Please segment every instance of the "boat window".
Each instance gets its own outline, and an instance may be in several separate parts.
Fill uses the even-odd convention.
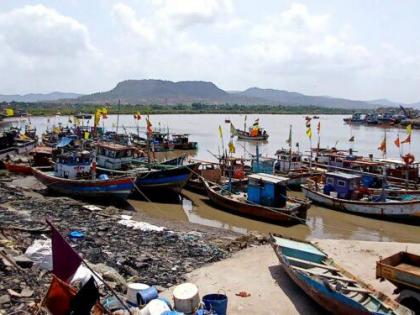
[[[345,181],[341,180],[338,180],[337,183],[338,186],[344,187],[345,185]]]
[[[327,183],[328,184],[333,185],[334,183],[334,179],[329,177],[329,179],[328,177],[326,181]]]

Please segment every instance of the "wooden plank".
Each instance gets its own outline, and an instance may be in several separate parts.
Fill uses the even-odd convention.
[[[352,279],[344,277],[329,275],[313,271],[312,271],[309,269],[302,268],[294,266],[290,266],[295,270],[297,270],[305,272],[310,274],[327,278],[332,279],[339,280],[344,282],[357,283],[357,280]]]
[[[320,264],[304,260],[288,256],[284,256],[290,261],[301,263],[310,266],[317,267],[329,270],[335,271],[339,271],[340,270],[332,266]]]
[[[342,291],[356,292],[359,293],[371,293],[373,292],[363,288],[349,287],[345,287],[341,289],[343,290]]]

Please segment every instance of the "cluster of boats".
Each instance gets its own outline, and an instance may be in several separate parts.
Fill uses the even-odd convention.
[[[177,158],[159,162],[150,155],[166,144],[168,139],[179,139],[177,149],[188,150],[198,145],[194,142],[189,142],[187,135],[163,135],[159,132],[149,132],[146,138],[126,133],[106,132],[99,135],[87,127],[59,127],[42,134],[42,146],[36,146],[37,140],[35,129],[27,127],[24,134],[5,132],[3,139],[11,139],[6,144],[8,154],[2,159],[8,170],[28,174],[32,173],[52,191],[61,194],[83,197],[113,196],[124,199],[132,193],[159,193],[167,189],[180,192],[184,187],[207,195],[212,202],[220,208],[238,214],[278,224],[305,223],[307,212],[313,202],[329,208],[359,215],[373,216],[382,219],[409,221],[416,222],[420,217],[419,163],[411,156],[397,160],[358,156],[351,150],[347,151],[332,149],[315,148],[306,156],[301,152],[292,150],[291,140],[288,148],[279,149],[272,157],[260,155],[257,143],[255,154],[251,154],[250,158],[238,157],[226,152],[217,156],[217,162],[194,160],[187,161],[185,153]],[[253,140],[259,142],[258,134],[264,134],[257,119],[249,131],[257,135]],[[302,190],[305,198],[290,197],[289,190]],[[231,136],[241,136],[231,122]],[[23,146],[28,154],[10,154],[14,150],[21,153]]]

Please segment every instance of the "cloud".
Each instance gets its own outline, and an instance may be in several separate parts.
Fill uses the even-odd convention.
[[[56,56],[72,56],[92,50],[92,46],[89,38],[87,29],[75,19],[62,15],[56,11],[42,5],[28,6],[30,5],[5,13],[0,14],[0,35],[4,44],[11,48],[14,52],[26,56],[33,57]]]

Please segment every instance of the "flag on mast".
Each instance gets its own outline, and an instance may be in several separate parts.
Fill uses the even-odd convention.
[[[379,147],[378,146],[378,150],[382,151],[384,155],[387,153],[386,137],[386,133],[385,133],[384,137]]]
[[[399,148],[400,148],[400,141],[399,134],[398,134],[396,139],[394,141],[395,146]]]

